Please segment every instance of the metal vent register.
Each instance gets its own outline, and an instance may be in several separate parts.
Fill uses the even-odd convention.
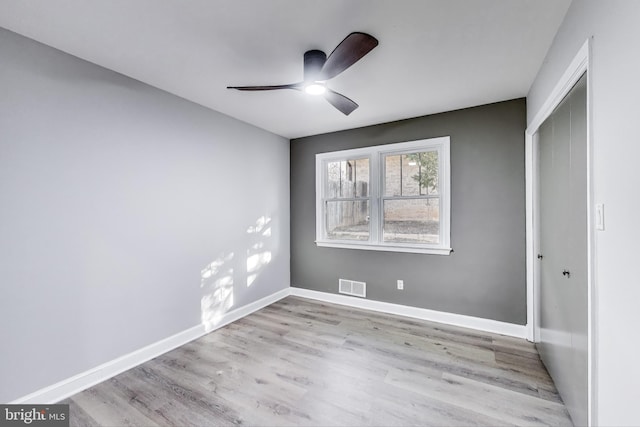
[[[339,293],[344,294],[356,296],[366,298],[366,283],[362,282],[344,279],[339,279]]]

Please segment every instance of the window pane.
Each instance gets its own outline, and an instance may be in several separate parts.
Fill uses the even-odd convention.
[[[355,164],[355,174],[354,178],[355,186],[355,197],[369,197],[369,178],[370,174],[369,169],[369,161],[368,157],[363,159],[358,159],[353,161]]]
[[[427,151],[398,155],[391,155],[385,156],[385,181],[384,196],[388,197],[430,195],[438,195],[438,151]]]
[[[340,196],[341,176],[341,162],[327,162],[327,198],[336,198]]]
[[[326,201],[326,231],[328,239],[353,240],[369,240],[369,203],[367,199],[362,201]]]
[[[439,217],[439,199],[408,199],[404,200],[384,200],[384,208],[383,241],[388,242],[417,243],[439,243],[440,220]]]
[[[421,190],[420,194],[425,195],[435,195],[439,194],[438,188],[439,184],[438,176],[439,174],[439,168],[438,151],[429,151],[425,152],[419,153],[420,173]]]
[[[385,181],[384,196],[401,196],[401,174],[400,176],[401,168],[401,155],[390,155],[385,157]]]
[[[402,165],[401,172],[402,180],[401,184],[402,190],[402,196],[415,196],[420,195],[420,167],[421,169],[420,160],[420,153],[413,153],[411,154],[406,154],[401,156]]]
[[[341,198],[368,197],[369,187],[369,158],[359,159],[344,161],[335,161],[327,163],[327,198]]]

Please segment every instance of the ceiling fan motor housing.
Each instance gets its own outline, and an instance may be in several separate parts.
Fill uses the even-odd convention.
[[[321,70],[323,66],[326,61],[326,55],[323,51],[317,50],[310,50],[304,53],[304,81],[306,82],[315,81],[319,75]]]

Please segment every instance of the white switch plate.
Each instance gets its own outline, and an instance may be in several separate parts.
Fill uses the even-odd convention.
[[[604,220],[604,205],[602,204],[596,204],[595,207],[595,224],[596,230],[603,230],[605,229]]]
[[[397,280],[397,289],[399,290],[403,290],[404,286],[403,280]]]

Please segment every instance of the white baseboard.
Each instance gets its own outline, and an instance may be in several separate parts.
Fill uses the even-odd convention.
[[[171,336],[76,375],[12,401],[10,404],[50,404],[60,401],[143,363],[165,353],[250,314],[275,302],[289,295],[289,287],[225,314],[221,318],[214,326],[205,327],[205,325],[200,324]]]
[[[310,290],[300,288],[290,287],[290,295],[296,296],[353,307],[414,318],[473,329],[481,331],[495,333],[520,338],[527,338],[527,330],[526,325],[520,325],[493,320],[420,308],[366,299]]]
[[[526,339],[526,326],[492,320],[389,303],[291,287],[280,291],[227,313],[214,326],[200,324],[113,360],[12,401],[10,404],[50,404],[58,402],[134,367],[185,344],[254,312],[290,295],[353,307],[414,318]]]

